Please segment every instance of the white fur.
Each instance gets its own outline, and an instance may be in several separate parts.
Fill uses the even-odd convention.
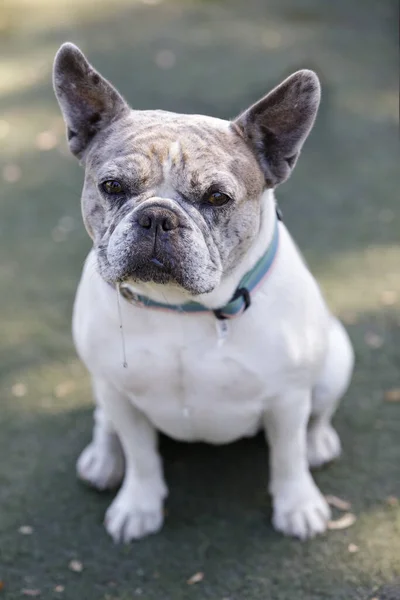
[[[274,504],[273,524],[280,531],[303,539],[324,531],[329,517],[329,508],[310,475],[308,464],[317,465],[336,457],[340,451],[340,442],[330,423],[331,417],[349,382],[353,363],[353,353],[345,331],[329,312],[314,279],[305,265],[284,225],[279,223],[280,233],[279,250],[272,270],[260,289],[253,295],[251,308],[240,317],[229,322],[229,333],[224,345],[218,345],[214,314],[180,314],[139,308],[122,299],[122,314],[128,367],[124,369],[116,293],[96,272],[94,254],[89,255],[77,293],[73,325],[75,342],[79,353],[93,377],[97,407],[97,416],[93,441],[78,462],[78,474],[101,489],[116,484],[121,478],[121,442],[125,458],[125,475],[122,487],[106,515],[106,528],[115,540],[128,541],[156,531],[162,526],[164,497],[167,493],[157,448],[157,429],[176,439],[223,444],[254,433],[263,425],[271,448],[270,489]],[[212,293],[196,299],[211,307],[221,306],[229,300],[241,278],[265,251],[273,233],[275,208],[272,192],[264,194],[262,225],[256,242],[237,269]],[[187,295],[174,286],[132,285],[136,291],[163,302],[178,303],[189,299]],[[307,434],[307,423],[312,412],[313,420]]]

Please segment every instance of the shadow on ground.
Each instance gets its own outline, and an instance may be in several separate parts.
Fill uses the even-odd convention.
[[[398,192],[396,11],[392,2],[365,1],[325,3],[312,0],[299,4],[289,0],[209,1],[69,2],[6,0],[0,9],[0,168],[2,179],[0,198],[0,395],[0,580],[5,583],[0,595],[8,600],[22,597],[21,589],[40,590],[42,598],[105,600],[224,600],[356,600],[400,598],[400,507],[387,504],[387,496],[400,497],[400,404],[383,402],[385,390],[399,387],[400,347],[399,211]],[[231,118],[293,70],[302,67],[316,68],[323,82],[323,100],[319,118],[291,180],[278,193],[287,223],[320,281],[331,307],[346,321],[357,353],[357,367],[352,386],[335,420],[344,444],[344,459],[315,475],[322,490],[350,500],[359,519],[351,529],[334,532],[304,545],[281,537],[270,528],[270,501],[266,493],[267,453],[261,437],[220,448],[161,441],[170,493],[165,528],[159,535],[126,547],[114,547],[100,524],[113,494],[98,495],[75,482],[74,460],[91,435],[90,392],[86,374],[75,358],[69,331],[73,296],[89,242],[81,224],[78,196],[83,174],[65,149],[63,126],[50,85],[51,60],[59,44],[68,39],[80,44],[94,64],[118,87],[135,108],[159,108]],[[83,573],[72,573],[67,567],[71,558],[83,561]],[[190,587],[189,576],[204,571],[204,581]],[[34,527],[32,536],[17,531],[22,524]],[[349,543],[358,545],[358,552],[348,552]]]

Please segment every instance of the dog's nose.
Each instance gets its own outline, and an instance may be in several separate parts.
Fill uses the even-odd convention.
[[[180,221],[178,215],[168,208],[156,206],[150,206],[144,208],[137,213],[137,223],[144,229],[157,231],[157,229],[167,232],[177,229],[180,225]]]

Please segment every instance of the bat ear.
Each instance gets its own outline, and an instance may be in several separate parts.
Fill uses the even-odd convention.
[[[64,43],[56,54],[53,70],[53,87],[66,124],[68,141],[71,152],[79,158],[83,156],[88,145],[99,131],[130,110],[128,105],[112,85],[95,70],[87,60],[83,53],[72,43]]]
[[[255,153],[264,172],[267,185],[274,187],[288,178],[295,165],[303,144],[312,128],[317,112],[320,100],[320,85],[318,77],[312,70],[300,70],[290,76],[263,98],[249,108],[233,122],[236,127]]]

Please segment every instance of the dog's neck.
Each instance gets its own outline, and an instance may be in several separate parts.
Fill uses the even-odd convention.
[[[232,271],[229,275],[223,278],[219,286],[211,292],[195,296],[191,295],[179,286],[150,283],[134,283],[128,287],[135,293],[144,296],[156,302],[164,304],[178,305],[192,301],[197,302],[210,309],[216,309],[228,303],[233,295],[244,275],[252,269],[270,245],[274,232],[276,220],[276,204],[272,190],[266,190],[261,199],[261,219],[259,232],[253,244],[243,259]]]

